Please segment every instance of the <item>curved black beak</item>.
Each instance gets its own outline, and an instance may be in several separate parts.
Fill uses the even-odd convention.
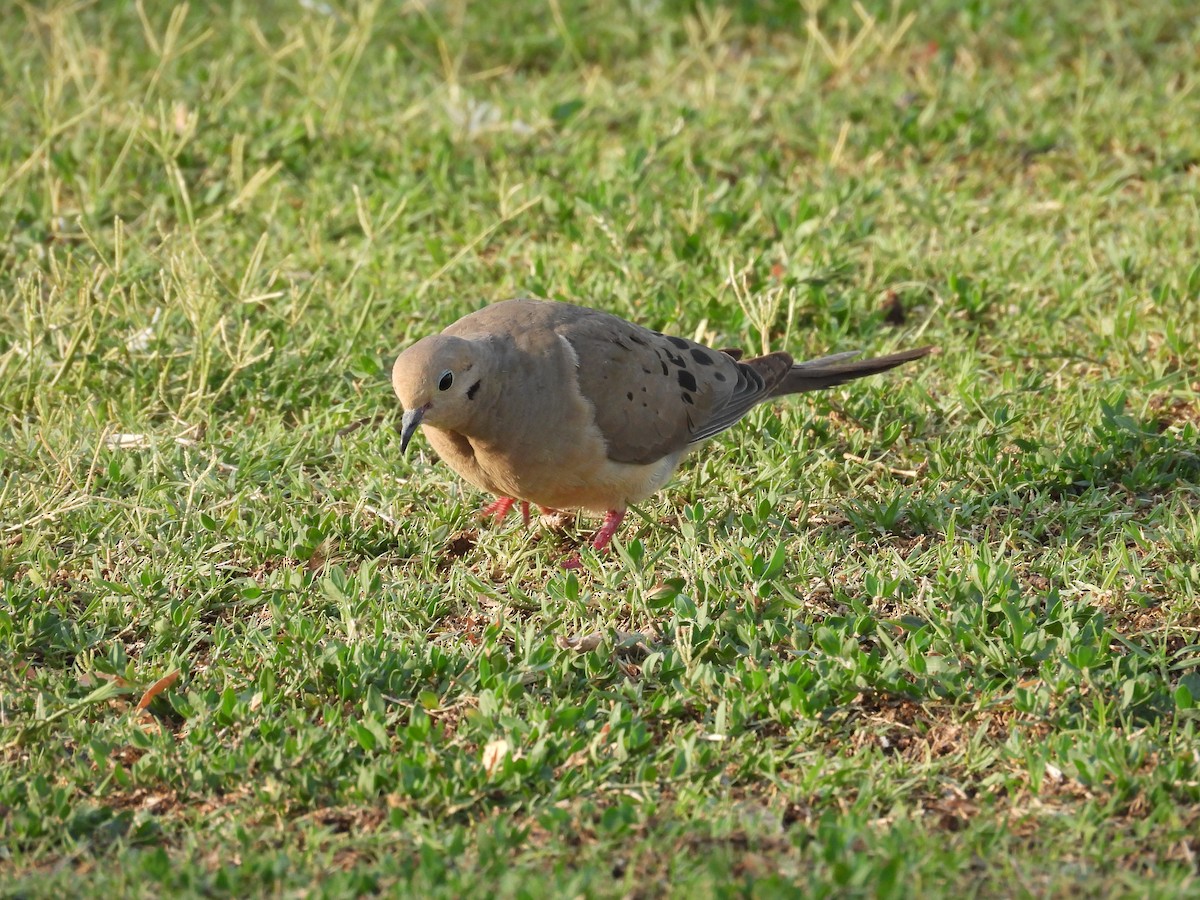
[[[410,441],[429,407],[427,405],[422,407],[406,410],[403,415],[401,426],[401,448],[402,454],[405,452]]]

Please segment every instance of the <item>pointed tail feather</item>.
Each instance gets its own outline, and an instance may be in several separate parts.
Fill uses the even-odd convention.
[[[854,360],[860,351],[844,352],[821,358],[795,364],[770,392],[770,397],[775,397],[827,388],[866,376],[886,371],[905,363],[926,356],[934,350],[933,345],[864,360]]]

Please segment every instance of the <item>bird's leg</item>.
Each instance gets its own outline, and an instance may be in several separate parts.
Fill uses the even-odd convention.
[[[603,551],[611,541],[623,520],[626,514],[625,510],[609,510],[600,528],[595,534],[592,541],[592,548],[597,551]],[[575,553],[562,564],[562,568],[566,570],[574,570],[583,568],[583,564],[579,554]]]
[[[603,550],[609,543],[617,531],[625,516],[625,510],[609,510],[600,528],[596,533],[592,542],[593,548],[597,551]]]
[[[522,501],[521,508],[523,520],[525,525],[529,524],[531,520],[531,503],[528,501]],[[561,515],[560,511],[540,504],[536,504],[541,516],[546,517],[551,517]]]
[[[493,517],[496,524],[501,523],[512,507],[516,502],[514,498],[506,497],[501,497],[481,508],[479,515],[482,518]]]
[[[509,512],[517,502],[514,498],[506,497],[501,497],[483,507],[478,514],[480,518],[493,517],[496,524],[502,522]],[[523,524],[529,526],[531,519],[530,508],[531,504],[527,501],[520,501],[520,508]],[[538,506],[544,512],[553,512],[544,507]]]

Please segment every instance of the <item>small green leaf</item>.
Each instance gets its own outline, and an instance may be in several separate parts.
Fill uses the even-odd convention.
[[[585,104],[583,100],[579,98],[573,99],[559,103],[552,107],[550,115],[553,120],[559,125],[563,124],[573,117],[583,108]]]
[[[1174,699],[1175,705],[1178,710],[1189,710],[1195,707],[1196,698],[1192,696],[1191,692],[1187,685],[1180,683],[1176,688],[1174,694]]]
[[[355,738],[363,749],[369,752],[374,751],[378,742],[376,736],[366,723],[362,722],[354,722],[351,727],[352,732]]]

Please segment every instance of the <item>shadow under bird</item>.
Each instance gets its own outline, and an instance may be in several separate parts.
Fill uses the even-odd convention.
[[[786,395],[822,389],[888,370],[931,353],[929,346],[860,361],[855,350],[796,364],[784,351],[742,360],[740,351],[712,349],[685,338],[665,335],[604,312],[563,302],[519,299],[492,304],[413,344],[397,357],[392,374],[393,388],[404,409],[401,430],[402,453],[420,425],[436,453],[465,480],[498,498],[482,511],[501,520],[518,501],[527,522],[531,502],[545,511],[581,509],[605,515],[592,546],[601,551],[615,534],[629,507],[664,487],[685,454],[697,444],[736,424],[757,404]]]

